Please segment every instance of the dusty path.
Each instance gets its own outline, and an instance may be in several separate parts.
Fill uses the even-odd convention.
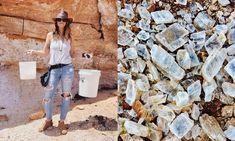
[[[0,114],[3,113],[9,115],[9,121],[0,122],[0,141],[47,141],[109,141],[113,141],[117,140],[116,121],[117,99],[114,94],[115,90],[104,90],[100,91],[97,98],[79,100],[74,103],[72,101],[70,112],[68,113],[67,120],[70,124],[70,128],[68,134],[64,136],[60,135],[57,127],[59,115],[58,113],[60,101],[55,102],[55,110],[53,118],[54,122],[54,126],[51,130],[41,133],[37,131],[44,119],[42,119],[31,121],[28,120],[29,110],[24,110],[25,109],[29,109],[30,104],[32,107],[36,104],[30,102],[26,100],[24,102],[25,104],[20,105],[22,110],[19,111],[19,108],[15,107],[16,111],[7,111],[10,109],[14,109],[14,106],[8,109],[4,109],[0,110]],[[30,108],[39,110],[38,106],[35,108]],[[96,116],[100,114],[102,116]],[[13,121],[16,120],[16,122]]]

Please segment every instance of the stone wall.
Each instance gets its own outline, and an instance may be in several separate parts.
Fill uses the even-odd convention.
[[[16,85],[12,86],[10,82],[19,80],[18,61],[37,61],[37,71],[38,71],[36,83],[30,83],[33,85],[40,85],[39,80],[39,75],[45,71],[47,67],[48,58],[36,56],[26,56],[26,50],[31,49],[42,49],[45,41],[46,34],[54,29],[54,24],[52,20],[62,8],[68,12],[70,17],[74,18],[74,22],[72,25],[72,31],[74,39],[74,45],[76,52],[76,57],[72,60],[75,65],[76,73],[78,77],[78,70],[83,68],[98,69],[102,71],[100,83],[100,88],[116,88],[116,62],[116,38],[117,30],[116,25],[117,21],[116,14],[116,1],[112,0],[55,0],[36,0],[38,1],[30,0],[26,1],[4,0],[0,0],[0,44],[1,42],[0,51],[0,70],[10,70],[12,75],[8,75],[8,78],[4,77],[1,77],[0,86],[4,93],[11,93],[11,91],[6,91],[5,86],[10,89]],[[89,53],[93,55],[92,59],[86,59],[82,58],[82,53]],[[25,89],[26,86],[29,89],[34,88],[24,84],[32,80],[27,80],[27,82],[22,80],[21,89]],[[72,91],[77,92],[78,81],[76,77],[74,90]],[[10,81],[2,80],[6,79]]]

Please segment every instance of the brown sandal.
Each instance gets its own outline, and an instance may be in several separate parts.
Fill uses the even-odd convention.
[[[39,132],[40,132],[44,131],[53,126],[53,124],[52,120],[48,121],[46,120],[41,128],[39,128]]]
[[[58,128],[60,129],[60,133],[63,135],[66,135],[68,131],[69,127],[68,124],[65,124],[64,121],[59,121]]]

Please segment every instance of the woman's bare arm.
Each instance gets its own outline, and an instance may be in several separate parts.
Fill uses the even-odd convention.
[[[70,40],[70,46],[71,46],[70,50],[70,54],[73,59],[75,56],[75,50],[73,44],[72,37]]]
[[[47,34],[46,41],[42,50],[29,50],[28,49],[27,54],[34,55],[47,56],[49,53],[50,42],[52,38],[52,33],[51,32]]]

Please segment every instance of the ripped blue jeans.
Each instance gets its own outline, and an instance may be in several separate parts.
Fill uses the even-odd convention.
[[[50,77],[49,82],[47,87],[45,87],[45,96],[43,100],[46,117],[47,120],[51,120],[52,119],[53,111],[53,100],[56,87],[57,88],[59,81],[61,81],[62,91],[62,95],[61,93],[62,100],[60,116],[60,120],[65,120],[69,108],[71,97],[72,97],[71,92],[72,84],[74,77],[74,69],[73,64],[70,64],[63,67],[62,68],[52,69],[50,73]],[[64,95],[65,94],[67,95]]]

